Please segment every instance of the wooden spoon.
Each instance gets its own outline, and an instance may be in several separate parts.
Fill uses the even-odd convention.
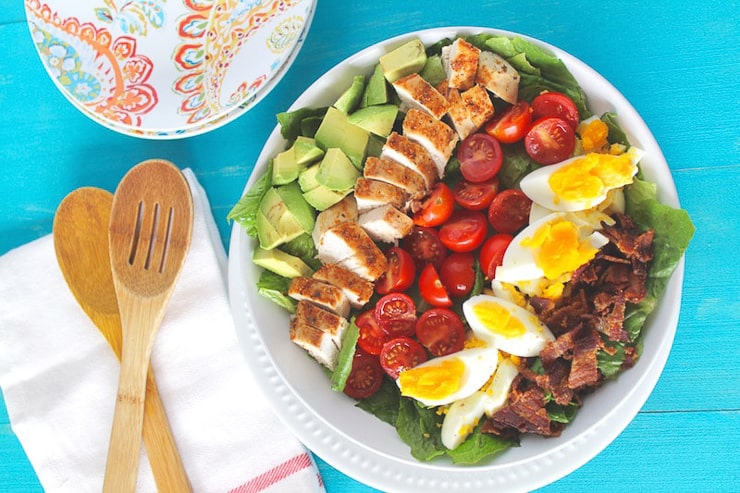
[[[104,336],[120,361],[121,355],[121,323],[110,265],[108,231],[113,195],[101,188],[85,187],[75,190],[66,196],[57,209],[53,226],[53,235],[56,254],[61,271],[72,293],[84,311]],[[163,492],[191,492],[191,487],[174,439],[157,387],[151,367],[147,375],[143,430],[143,439],[158,491]]]
[[[114,195],[109,226],[109,243],[112,272],[121,317],[123,342],[120,375],[103,488],[104,492],[134,492],[136,485],[141,438],[147,373],[152,346],[190,245],[193,219],[193,201],[187,182],[177,167],[164,160],[149,160],[135,166],[123,178]]]

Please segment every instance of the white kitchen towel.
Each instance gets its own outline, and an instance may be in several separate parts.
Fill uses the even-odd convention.
[[[206,196],[191,170],[184,170],[194,197],[195,213],[192,244],[155,342],[151,362],[174,436],[195,492],[324,492],[323,484],[310,454],[280,422],[249,371],[238,344],[228,302],[226,282],[226,258]],[[83,312],[68,289],[57,264],[51,234],[0,256],[0,381],[11,424],[46,492],[99,492],[102,487],[119,371],[118,362],[102,335]],[[143,446],[137,491],[148,492],[156,490]]]

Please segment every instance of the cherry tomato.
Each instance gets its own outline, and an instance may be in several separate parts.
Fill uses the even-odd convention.
[[[404,293],[390,293],[380,298],[375,307],[375,318],[381,330],[388,334],[389,338],[405,335],[412,335],[416,319],[416,307],[414,302],[409,296]]]
[[[392,247],[386,252],[387,264],[386,272],[375,282],[375,291],[380,294],[385,294],[396,291],[404,291],[412,285],[415,279],[416,271],[414,260],[408,252],[399,247]]]
[[[475,183],[462,179],[457,182],[454,189],[454,197],[456,202],[463,208],[473,210],[482,210],[488,207],[498,191],[499,181],[497,176],[487,181]]]
[[[473,250],[480,246],[487,234],[487,222],[484,214],[478,211],[462,210],[457,210],[447,222],[440,228],[439,237],[441,242],[449,249],[456,252],[468,252]]]
[[[369,354],[361,350],[357,350],[353,358],[352,367],[344,388],[344,393],[349,396],[356,399],[363,399],[369,397],[378,391],[383,382],[383,371],[377,357]]]
[[[508,189],[499,193],[494,199],[489,207],[488,216],[488,220],[492,227],[499,233],[504,233],[513,234],[528,223],[532,201],[521,191],[517,189]]]
[[[532,110],[528,102],[522,100],[507,109],[504,113],[488,122],[484,128],[485,132],[495,138],[501,143],[513,143],[522,139],[526,133],[532,119]]]
[[[448,252],[442,243],[439,238],[439,234],[436,229],[415,226],[412,230],[402,241],[401,245],[405,250],[409,252],[416,263],[417,270],[421,270],[428,262],[438,267],[446,256]]]
[[[457,157],[460,162],[460,171],[465,179],[472,182],[483,182],[489,180],[495,176],[501,168],[503,161],[503,155],[500,144],[495,138],[485,133],[476,133],[467,137],[460,143],[457,153]]]
[[[409,337],[399,337],[389,340],[383,347],[380,353],[379,360],[382,368],[388,376],[395,380],[403,370],[414,367],[427,360],[427,353],[420,343]]]
[[[580,120],[578,108],[572,99],[565,94],[558,92],[544,92],[535,97],[531,104],[534,119],[551,116],[560,118],[564,120],[575,130],[578,125]]]
[[[525,149],[528,155],[535,161],[540,164],[547,165],[557,163],[570,157],[575,149],[575,132],[568,122],[558,117],[544,117],[535,121],[530,128],[525,136],[524,141]]]
[[[432,264],[428,264],[421,272],[419,276],[419,288],[422,298],[430,304],[434,306],[451,306],[453,303],[445,287],[441,281],[436,268]]]
[[[441,225],[448,220],[454,209],[455,203],[453,194],[449,187],[443,182],[436,182],[429,193],[422,202],[421,209],[413,215],[413,220],[414,224],[424,227],[433,227]]]
[[[448,256],[443,262],[439,272],[440,279],[450,296],[459,298],[468,295],[471,291],[475,283],[476,274],[475,267],[475,257],[471,252],[461,253],[455,252]]]
[[[375,318],[374,309],[369,309],[356,317],[355,324],[359,330],[358,346],[369,354],[378,355],[383,345],[389,338],[387,334],[381,329]]]
[[[427,348],[432,355],[437,356],[442,356],[462,350],[465,338],[465,328],[463,323],[459,316],[452,310],[445,308],[432,308],[424,313],[419,319],[416,326],[416,334],[417,338],[422,345]]]
[[[486,239],[481,248],[480,255],[480,265],[484,275],[487,280],[494,279],[496,268],[502,264],[503,257],[506,250],[513,239],[513,235],[502,233],[497,233]]]

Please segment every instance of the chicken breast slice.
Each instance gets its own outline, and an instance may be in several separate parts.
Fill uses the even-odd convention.
[[[385,256],[365,230],[358,224],[354,222],[344,222],[326,231],[317,246],[319,260],[323,263],[334,263],[346,268],[366,280],[374,281],[386,270],[387,260]]]
[[[348,320],[309,301],[305,300],[300,300],[296,307],[295,318],[301,322],[317,328],[329,335],[332,341],[340,350],[342,346],[342,338],[349,325]]]
[[[401,110],[406,111],[411,108],[415,108],[423,110],[429,113],[439,120],[448,111],[448,103],[445,97],[432,85],[418,74],[415,73],[404,77],[394,82],[393,85],[402,103]]]
[[[424,180],[426,189],[430,189],[437,180],[438,176],[437,171],[437,167],[429,154],[423,146],[407,137],[396,132],[392,132],[388,137],[381,151],[381,158],[385,158],[393,160],[405,166],[421,175]]]
[[[327,333],[300,320],[295,316],[290,319],[289,333],[291,341],[303,349],[318,362],[329,369],[333,371],[336,367],[338,355],[338,347]]]
[[[483,86],[488,90],[508,103],[515,104],[518,99],[518,89],[521,76],[515,68],[502,57],[495,53],[487,51],[482,51],[480,55],[478,68],[476,77],[477,83]]]
[[[401,210],[405,210],[409,195],[405,190],[392,184],[377,180],[365,178],[359,178],[355,185],[354,193],[358,211],[360,214],[372,209],[387,204],[391,204]]]
[[[362,278],[353,272],[343,267],[336,264],[324,264],[314,273],[313,278],[333,285],[341,289],[344,293],[353,308],[359,308],[368,303],[374,292],[374,284],[371,282]]]
[[[447,96],[450,104],[448,114],[449,120],[453,128],[457,134],[460,140],[463,140],[477,130],[476,126],[469,114],[464,102],[461,97],[460,92],[456,89],[450,88],[447,93]]]
[[[477,85],[461,93],[461,98],[471,119],[477,130],[493,117],[494,113],[494,108],[493,103],[486,89],[479,85]]]
[[[417,197],[423,195],[426,191],[426,184],[424,178],[419,174],[413,171],[407,167],[391,159],[380,158],[373,156],[369,156],[366,160],[364,168],[364,178],[376,180],[391,184],[404,190],[412,197]]]
[[[403,134],[410,139],[424,147],[437,167],[437,174],[439,178],[443,177],[446,166],[459,140],[454,130],[447,124],[418,109],[412,109],[407,112],[402,124]]]
[[[476,82],[476,77],[481,50],[470,43],[460,38],[458,38],[449,45],[442,48],[442,60],[444,69],[447,76],[449,87],[461,90],[466,90],[471,88]]]
[[[344,222],[356,222],[359,214],[357,204],[353,194],[349,194],[339,202],[326,209],[318,214],[315,221],[314,229],[312,233],[314,244],[318,245],[322,236],[326,230]]]
[[[304,300],[314,303],[344,318],[348,317],[350,309],[349,301],[340,288],[313,278],[301,277],[296,277],[291,280],[288,293],[290,297],[299,301]]]
[[[389,204],[360,214],[358,224],[364,229],[373,240],[386,243],[393,243],[409,234],[413,227],[413,222],[410,217]]]

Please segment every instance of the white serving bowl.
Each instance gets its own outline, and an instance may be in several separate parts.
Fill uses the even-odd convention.
[[[219,127],[245,113],[267,94],[283,76],[300,49],[313,17],[316,0],[292,0],[281,2],[258,0],[200,0],[136,2],[111,2],[97,1],[25,0],[25,9],[31,35],[43,64],[52,80],[66,98],[83,113],[98,123],[123,134],[154,139],[171,139],[200,134]]]
[[[236,224],[230,237],[229,284],[232,312],[245,356],[275,410],[298,438],[331,465],[362,482],[384,491],[528,491],[556,481],[590,460],[618,436],[644,404],[659,378],[671,348],[678,321],[683,273],[683,261],[676,269],[657,308],[649,318],[644,331],[644,353],[636,365],[590,395],[574,420],[558,438],[524,437],[520,447],[512,448],[491,460],[477,466],[460,466],[443,459],[425,463],[414,459],[393,428],[354,406],[355,402],[343,394],[332,391],[326,375],[318,364],[288,339],[288,313],[257,294],[256,285],[260,270],[250,261],[255,242]],[[608,81],[576,58],[546,43],[527,38],[553,52],[562,59],[587,93],[591,110],[596,114],[614,110],[631,143],[646,151],[641,165],[646,178],[659,185],[659,199],[666,204],[678,207],[677,195],[670,171],[659,147],[643,120],[629,103]],[[475,27],[450,27],[410,33],[371,46],[337,65],[306,90],[289,109],[332,104],[357,73],[370,73],[379,56],[413,37],[419,37],[426,45],[459,34],[487,32],[512,36],[516,33]],[[286,145],[277,127],[268,139],[245,190],[265,171],[269,159]]]

